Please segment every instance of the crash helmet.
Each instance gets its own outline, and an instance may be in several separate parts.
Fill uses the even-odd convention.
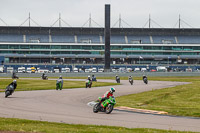
[[[90,75],[88,75],[88,78],[90,78]]]
[[[61,74],[59,78],[62,79],[62,75]]]
[[[115,88],[111,87],[113,88],[110,88],[110,92],[112,93],[115,92]]]
[[[118,77],[118,75],[115,76]]]
[[[129,76],[129,78],[132,78],[132,76]]]
[[[14,82],[12,83],[17,84],[17,81],[15,80],[12,81]]]

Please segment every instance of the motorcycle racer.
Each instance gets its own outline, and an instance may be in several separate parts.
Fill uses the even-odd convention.
[[[99,105],[102,105],[100,104],[107,99],[109,99],[110,96],[113,96],[114,91],[115,93],[115,88],[110,88],[110,91],[106,91],[106,92],[102,97],[101,101],[99,103]],[[100,107],[101,106],[99,106],[99,107]]]

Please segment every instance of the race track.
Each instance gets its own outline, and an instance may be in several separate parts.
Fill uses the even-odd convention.
[[[98,96],[102,96],[105,91],[109,90],[110,87],[96,87],[94,88],[87,88],[67,89],[60,91],[52,90],[30,91],[16,92],[8,98],[4,98],[4,93],[0,93],[0,117],[19,118],[34,120],[48,121],[55,122],[59,122],[73,124],[83,124],[100,125],[121,126],[131,128],[150,128],[165,129],[187,131],[200,131],[200,118],[184,117],[177,117],[169,116],[138,113],[114,110],[111,114],[99,113],[93,113],[92,108],[87,105],[88,102],[96,100]],[[126,81],[121,80],[122,85],[114,86],[116,90],[115,96],[118,96],[146,91],[179,85],[184,84],[183,82],[154,81],[150,81],[148,85],[146,85],[141,81],[134,81],[134,85],[132,86]],[[113,80],[97,80],[99,81],[114,82]]]

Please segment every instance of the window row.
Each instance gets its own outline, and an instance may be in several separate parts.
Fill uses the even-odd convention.
[[[104,55],[104,51],[50,51],[52,52],[48,51],[0,51],[0,54],[28,54],[26,55],[31,54],[44,54],[49,55],[66,54],[72,54],[79,55],[77,54],[90,55]],[[131,55],[200,55],[200,52],[130,52],[120,51],[122,52],[111,51],[111,55],[128,55],[126,56]]]
[[[102,45],[98,46],[86,45],[0,45],[0,49],[60,49],[77,50],[103,50],[104,48],[104,46]],[[122,46],[113,46],[112,44],[111,49],[112,50],[145,50],[165,50],[182,51],[187,51],[200,50],[200,46],[126,46],[120,45]]]

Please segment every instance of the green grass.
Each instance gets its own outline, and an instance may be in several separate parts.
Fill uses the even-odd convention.
[[[55,89],[56,87],[56,80],[44,80],[28,79],[18,79],[17,82],[17,87],[16,91],[22,91],[39,90],[46,90]],[[85,81],[64,81],[63,87],[64,89],[77,88],[84,88],[85,86]],[[0,79],[0,88],[3,92],[7,85],[13,81],[12,79]],[[117,83],[100,82],[93,82],[92,87],[105,86],[117,85]]]
[[[119,127],[109,126],[103,126],[87,125],[83,125],[67,124],[61,123],[45,122],[29,120],[18,119],[12,118],[0,118],[0,132],[3,131],[14,131],[27,132],[54,133],[69,133],[67,132],[74,133],[117,133],[142,133],[193,133],[191,132],[176,131],[164,130],[153,129],[135,128],[136,129],[130,128]]]
[[[163,81],[174,81],[187,82],[191,82],[191,84],[182,85],[174,87],[157,90],[154,90],[137,94],[133,94],[119,97],[116,98],[117,102],[117,106],[124,106],[136,108],[146,109],[162,111],[166,111],[167,112],[171,115],[185,116],[189,116],[200,117],[200,77],[149,77],[150,82],[152,81],[150,80]]]

